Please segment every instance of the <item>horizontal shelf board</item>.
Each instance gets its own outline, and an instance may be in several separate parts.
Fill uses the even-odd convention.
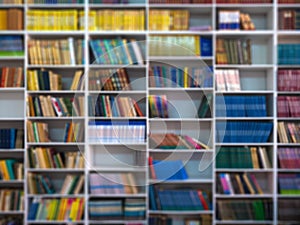
[[[269,173],[274,172],[272,168],[266,169],[262,168],[260,169],[244,168],[217,168],[216,170],[215,168],[215,172],[247,172],[264,173],[268,172]]]
[[[148,33],[151,35],[212,35],[213,33],[212,31],[208,30],[198,31],[184,30],[182,31],[149,31]]]
[[[288,172],[286,173],[293,172],[300,172],[300,168],[283,169],[279,168],[278,167],[277,172],[284,172],[282,173]]]
[[[160,88],[152,87],[147,89],[150,91],[161,91],[168,92],[166,91],[175,92],[183,92],[188,91],[192,92],[195,91],[197,92],[202,91],[206,91],[211,92],[215,89],[211,88],[190,88],[174,87],[168,87]]]
[[[253,30],[249,31],[243,30],[219,30],[214,33],[218,36],[250,36],[261,36],[265,38],[267,34],[268,35],[271,36],[273,35],[273,31],[271,30]]]
[[[196,149],[149,149],[148,151],[151,153],[175,153],[173,154],[180,153],[191,153],[196,154],[211,153],[211,155],[214,151],[210,149],[198,149],[200,150]]]
[[[295,36],[293,35],[297,36],[300,35],[300,31],[298,30],[281,30],[277,31],[278,36],[279,34],[279,40],[281,35],[284,36]]]
[[[64,94],[68,95],[77,94],[83,94],[86,92],[82,91],[66,90],[40,90],[36,91],[27,91],[27,94]]]
[[[92,69],[99,69],[104,68],[102,69],[110,68],[115,69],[122,68],[139,69],[143,69],[147,68],[147,65],[124,65],[126,64],[115,65],[107,64],[109,65],[93,64],[89,64],[89,68]]]
[[[72,168],[66,169],[68,168],[54,168],[50,169],[52,168],[47,169],[39,168],[29,168],[28,170],[27,168],[27,172],[40,172],[57,173],[72,173],[83,172],[86,170],[84,169]]]
[[[243,70],[247,69],[251,70],[264,69],[273,69],[273,65],[271,64],[216,64],[215,67],[217,69],[225,68],[224,69],[230,68],[234,68]]]
[[[273,146],[273,143],[269,142],[271,143],[252,143],[248,142],[250,143],[246,143],[242,142],[244,143],[217,143],[214,145],[221,146]]]
[[[287,68],[291,69],[296,68],[300,68],[300,65],[278,65],[276,66],[280,69],[283,68]]]
[[[58,8],[56,9],[63,8],[84,8],[84,4],[75,3],[71,4],[61,3],[54,4],[50,4],[44,3],[46,4],[27,4],[28,8]]]
[[[218,198],[227,198],[225,199],[229,198],[227,199],[237,198],[250,199],[255,198],[253,199],[262,198],[271,198],[274,196],[271,194],[251,194],[253,195],[249,194],[248,195],[244,194],[233,194],[229,195],[219,194],[215,194],[215,197]]]
[[[244,120],[242,121],[249,120],[256,120],[254,121],[261,120],[272,120],[275,118],[273,117],[216,117],[216,120]]]
[[[284,194],[278,194],[277,197],[280,198],[285,198],[283,199],[289,198],[294,199],[295,198],[299,198],[300,200],[300,194],[290,194],[292,195]]]
[[[273,4],[271,2],[270,4],[266,3],[263,3],[259,4],[261,3],[245,4],[234,3],[230,4],[232,3],[226,4],[218,3],[216,6],[219,8],[233,8],[231,7],[237,8],[242,7],[240,8],[249,7],[251,8],[252,7],[256,9],[258,8],[256,7],[263,8],[268,8],[272,9],[273,8]]]
[[[215,91],[215,94],[219,94],[217,95],[224,94],[224,95],[231,94],[236,94],[240,95],[249,94],[273,94],[274,92],[270,90],[260,90],[262,91],[258,90],[242,90],[240,91]]]
[[[27,117],[28,120],[68,120],[66,121],[73,120],[83,120],[86,118],[81,116],[75,117],[77,116],[72,117],[74,116],[70,116],[68,117]]]
[[[148,213],[150,214],[154,214],[171,215],[192,215],[207,214],[211,214],[214,212],[211,210],[149,210]]]
[[[292,95],[296,95],[294,94],[299,95],[300,93],[300,91],[278,91],[277,94],[279,95],[284,94],[285,95],[287,94]]]
[[[17,118],[9,117],[2,117],[1,119],[0,117],[0,121],[21,121],[19,122],[24,121],[25,117],[15,117]]]
[[[122,145],[126,144],[126,146],[139,146],[146,147],[147,143],[123,143],[125,144],[121,143],[96,143],[90,142],[89,145],[92,146],[124,146]]]
[[[261,220],[222,220],[224,221],[220,220],[215,220],[215,223],[218,224],[273,224],[273,221]]]
[[[131,219],[117,220],[113,219],[109,220],[93,220],[89,219],[88,224],[129,224],[127,223],[136,224],[144,224],[148,221],[144,220],[132,220],[134,219],[130,220]]]
[[[27,145],[33,145],[37,146],[35,145],[44,146],[70,146],[85,145],[85,143],[83,142],[27,142]]]
[[[136,91],[132,90],[128,90],[124,91],[125,90],[122,90],[118,91],[89,91],[89,94],[126,94],[124,95],[132,94],[142,94],[146,95],[147,93],[147,91],[146,90]]]
[[[64,69],[80,69],[85,67],[85,65],[77,65],[65,64],[49,65],[41,64],[38,64],[34,65],[28,65],[27,67],[28,69],[41,68],[47,68],[51,69],[49,68],[55,69],[53,68]]]
[[[1,154],[14,153],[23,153],[26,151],[23,149],[0,149],[0,156]]]
[[[149,56],[148,59],[150,61],[160,61],[164,62],[162,61],[178,60],[182,61],[199,60],[213,60],[213,56],[209,57],[193,56]]]
[[[282,121],[282,120],[291,121],[300,120],[300,117],[277,117],[277,120]]]
[[[276,144],[280,147],[282,146],[291,147],[296,147],[300,146],[300,143],[278,143]]]
[[[123,167],[125,168],[121,167],[122,168],[115,167],[109,168],[93,167],[91,169],[91,165],[90,168],[88,170],[91,172],[95,171],[98,172],[132,172],[139,173],[139,172],[144,173],[147,171],[147,167],[146,169],[144,166],[142,166],[135,168],[129,168]]]
[[[0,211],[0,215],[21,215],[25,213],[24,211]]]
[[[211,118],[151,118],[150,117],[149,122],[163,122],[161,121],[166,122],[210,122],[214,120]]]
[[[106,194],[89,194],[89,198],[129,198],[127,197],[134,198],[146,198],[147,196],[147,194],[146,193],[132,194],[119,194],[110,193]]]
[[[81,30],[40,30],[36,31],[32,30],[33,31],[29,30],[28,32],[27,30],[27,34],[31,36],[31,35],[41,36],[45,35],[50,36],[55,36],[55,37],[60,35],[77,36],[83,36],[85,33],[85,31]]]
[[[23,56],[0,56],[0,60],[4,60],[8,61],[9,60],[23,60],[26,58]]]
[[[294,8],[298,7],[299,9],[300,5],[300,4],[294,3],[291,4],[277,3],[277,7],[280,8]]]
[[[146,3],[142,4],[121,4],[123,3],[117,4],[104,4],[100,3],[98,4],[89,4],[90,9],[97,8],[146,8]]]
[[[2,36],[3,35],[21,35],[25,34],[25,31],[23,30],[0,30]],[[0,8],[2,8],[1,5]],[[13,8],[15,8],[14,5]]]
[[[89,35],[91,36],[98,35],[104,36],[111,35],[125,35],[144,36],[147,34],[147,31],[138,31],[132,30],[134,31],[129,31],[123,30],[125,31],[119,30],[115,30],[117,31],[89,31]]]
[[[192,184],[196,183],[194,184],[209,183],[213,183],[213,179],[193,179],[177,180],[161,180],[153,179],[149,179],[149,183],[153,184],[158,183],[162,183],[166,184],[164,183],[171,184]]]
[[[5,88],[0,88],[0,92],[16,92],[16,93],[20,92],[24,92],[25,90],[25,88],[23,87],[15,87],[17,88],[11,87],[7,87]]]
[[[153,4],[149,3],[149,7],[150,9],[153,8],[181,8],[179,9],[188,8],[203,8],[212,9],[212,7],[213,5],[209,3],[205,4]]]
[[[36,197],[45,198],[83,198],[86,196],[83,194],[76,194],[78,195],[70,194],[59,194],[53,193],[55,194],[27,194],[27,197],[32,198]]]
[[[26,5],[23,4],[0,4],[0,8],[22,8]]]

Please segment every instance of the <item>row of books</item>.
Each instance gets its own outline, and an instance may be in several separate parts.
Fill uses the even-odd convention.
[[[84,0],[27,0],[27,3],[30,4],[67,4],[71,3],[78,4],[83,4],[84,2]]]
[[[165,10],[158,9],[160,10],[154,9],[150,9],[149,12],[149,30],[162,30],[166,31],[171,30],[189,30],[189,22],[190,12],[187,10],[169,10],[163,9]]]
[[[240,91],[241,89],[241,85],[239,71],[238,69],[218,69],[216,70],[215,71],[216,89],[218,91]]]
[[[300,149],[298,148],[290,148],[284,147],[286,148],[278,148],[277,151],[278,157],[279,167],[283,169],[293,169],[300,168]]]
[[[185,180],[189,178],[188,174],[186,170],[182,161],[180,160],[154,160],[151,155],[148,159],[150,172],[150,178],[153,179],[160,181],[173,180]]]
[[[213,83],[213,79],[212,72],[210,68],[205,66],[201,67],[184,67],[158,66],[152,66],[149,71],[149,79],[150,87],[169,88],[179,87],[186,88],[195,88],[202,87],[200,88],[212,87]]]
[[[4,67],[0,68],[0,79],[1,83],[0,84],[0,88],[15,87],[23,87],[24,83],[24,75],[23,68],[21,67]]]
[[[89,108],[89,116],[104,117],[141,117],[145,115],[142,111],[139,105],[133,98],[129,97],[117,96],[107,95],[91,96],[92,95],[88,96]]]
[[[216,42],[216,63],[219,64],[251,64],[252,62],[251,43],[251,39],[226,39],[218,38]]]
[[[279,207],[278,214],[278,220],[282,221],[281,225],[289,221],[298,221],[300,220],[300,216],[298,212],[298,210],[300,206],[300,201],[297,200],[299,199],[293,198],[292,200],[290,199],[280,199],[278,202],[278,209]]]
[[[27,73],[27,90],[32,91],[42,91],[47,90],[45,91],[52,90],[50,91],[57,90],[67,89],[72,90],[83,90],[84,86],[83,71],[79,70],[75,71],[75,73],[73,77],[73,79],[69,87],[64,87],[63,84],[63,76],[64,75],[55,73],[51,70],[46,70],[43,69],[39,70],[28,70]]]
[[[29,168],[38,168],[45,169],[49,168],[72,169],[77,169],[84,168],[84,164],[85,160],[83,155],[79,151],[73,152],[59,152],[54,149],[55,148],[45,147],[31,147],[27,150],[28,152],[28,158]]]
[[[261,95],[260,97],[259,95],[253,96],[242,96],[236,95],[224,96],[218,95],[217,94],[215,102],[216,100],[215,108],[216,106],[216,116],[219,117],[266,117],[267,115],[266,96]]]
[[[69,195],[73,194],[75,195],[79,194],[82,190],[84,182],[84,175],[68,174],[65,175],[60,187],[55,187],[54,182],[56,181],[54,177],[50,178],[50,177],[44,174],[33,173],[29,172],[27,175],[28,187],[28,193],[31,194],[60,194]]]
[[[128,9],[124,10],[116,9],[102,9],[100,10],[91,10],[89,13],[89,30],[106,31],[116,31],[120,30],[135,31],[141,31],[145,30],[145,9]]]
[[[48,95],[47,96],[43,95],[36,96],[28,95],[26,98],[26,102],[28,110],[27,111],[27,116],[36,117],[34,116],[41,117],[54,117],[77,116],[83,116],[84,114],[84,97],[82,96],[76,96],[75,98],[71,97],[55,97]]]
[[[84,41],[80,39],[75,39],[72,37],[65,39],[48,40],[42,39],[43,40],[36,39],[32,39],[28,40],[28,44],[29,62],[32,65],[38,65],[36,64],[45,65],[61,65],[59,64],[79,65],[84,64]]]
[[[278,131],[278,138],[280,143],[300,143],[300,138],[299,133],[300,125],[299,123],[289,122],[285,122],[281,121],[277,123]]]
[[[249,220],[253,221],[257,220],[261,221],[268,220],[272,220],[273,218],[273,205],[271,201],[271,200],[266,199],[260,200],[262,199],[246,200],[228,200],[222,199],[224,200],[218,200],[217,203],[217,219],[222,220]]]
[[[287,9],[283,10],[280,10],[279,13],[279,29],[284,30],[299,30],[300,28],[300,11],[298,10],[294,10]]]
[[[283,173],[285,174],[278,174],[279,193],[281,194],[294,195],[300,195],[299,185],[300,179],[300,174],[289,174]]]
[[[203,214],[199,217],[194,218],[186,217],[182,218],[178,218],[168,215],[156,214],[152,214],[149,216],[148,223],[150,225],[164,225],[177,224],[192,225],[207,225],[212,224],[212,219],[211,215]]]
[[[222,147],[218,150],[216,160],[216,168],[220,168],[224,169],[229,168],[247,168],[260,169],[258,168],[265,169],[272,168],[272,165],[270,160],[272,157],[268,155],[268,150],[264,147]]]
[[[277,79],[277,87],[278,91],[300,91],[300,70],[298,69],[280,69],[278,70]]]
[[[300,44],[296,43],[292,43],[286,44],[279,43],[277,47],[278,59],[278,64],[281,65],[293,65],[300,64]]]
[[[0,162],[0,176],[1,174],[0,180],[6,180],[4,181],[13,180],[22,180],[24,177],[24,167],[23,163],[20,162],[15,159],[1,159]]]
[[[118,121],[97,120],[95,121],[89,121],[88,128],[88,138],[89,142],[112,143],[145,143],[146,136],[146,121],[140,120]]]
[[[155,210],[184,210],[188,211],[199,210],[211,210],[211,203],[206,192],[202,190],[186,189],[162,189],[156,186],[149,186],[150,209]]]
[[[89,209],[89,218],[93,220],[102,220],[113,219],[117,220],[126,219],[141,219],[141,220],[145,219],[146,204],[145,199],[134,198],[128,198],[124,199],[101,200],[93,200],[89,201],[88,205]]]
[[[84,130],[83,125],[79,122],[67,122],[65,125],[64,133],[64,137],[63,142],[82,142],[84,138]]]
[[[300,101],[300,97],[296,96],[278,96],[277,99],[277,116],[280,117],[300,117],[300,111],[299,107]]]
[[[247,30],[255,30],[255,26],[251,20],[249,14],[246,14],[242,13],[238,10],[219,10],[218,15],[218,29],[221,30],[240,30],[238,29]]]
[[[149,0],[149,3],[152,4],[205,4],[212,3],[212,0]]]
[[[0,148],[3,149],[8,149],[23,148],[24,144],[24,140],[23,142],[24,136],[24,131],[23,129],[11,128],[1,128],[0,131]]]
[[[216,131],[217,141],[221,143],[263,143],[268,142],[273,126],[273,124],[269,122],[232,122],[230,121],[222,122],[221,121],[216,123]]]
[[[24,192],[23,190],[13,189],[1,189],[0,192],[0,210],[1,212],[16,211],[20,211],[24,210]]]
[[[165,36],[151,35],[149,38],[149,55],[152,56],[197,56],[208,57],[212,56],[212,38],[210,37],[194,35],[183,35]]]
[[[150,133],[149,137],[150,147],[153,149],[204,149],[210,149],[207,145],[196,139],[187,135],[180,135],[172,133]]]
[[[254,173],[242,173],[244,174],[236,173],[219,173],[217,177],[217,193],[222,194],[228,195],[241,194],[264,194],[264,192],[261,187]]]
[[[23,28],[23,10],[21,9],[17,9],[11,8],[13,9],[1,9],[0,12],[0,30],[22,30]]]
[[[129,90],[131,90],[131,88],[130,79],[127,71],[125,68],[121,68],[116,70],[111,69],[91,70],[89,73],[89,90],[99,91],[103,90],[108,91]]]
[[[48,221],[81,221],[83,216],[84,208],[84,198],[65,198],[55,199],[39,198],[35,197],[29,205],[28,215],[27,219],[31,221],[34,220],[43,221],[47,220]]]
[[[284,4],[291,3],[298,3],[298,0],[278,0],[278,3]]]
[[[83,30],[84,28],[84,11],[80,10],[68,9],[60,10],[62,9],[56,10],[34,10],[32,9],[27,11],[27,30],[79,30]]]
[[[165,95],[149,95],[148,97],[149,109],[149,113],[151,118],[167,118],[169,117],[168,112],[168,105],[167,96]]]
[[[229,4],[257,4],[272,3],[272,0],[217,0],[216,3]]]
[[[129,194],[136,194],[138,193],[138,189],[136,181],[134,175],[131,173],[100,173],[102,174],[96,173],[91,173],[89,176],[89,189],[91,194],[94,195],[108,195]]]
[[[24,51],[23,40],[22,36],[14,35],[3,35],[5,36],[0,36],[0,56],[22,56],[24,55]]]
[[[23,2],[23,0],[0,0],[0,4],[22,4]]]
[[[144,64],[145,54],[144,50],[145,46],[144,41],[137,41],[134,39],[124,39],[118,38],[116,39],[98,39],[100,40],[95,39],[90,41],[89,43],[92,51],[92,55],[94,60],[92,62],[95,64],[121,64],[130,65],[135,64],[142,65]]]

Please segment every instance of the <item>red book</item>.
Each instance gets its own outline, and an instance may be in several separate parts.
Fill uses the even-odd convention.
[[[157,177],[154,169],[153,162],[153,158],[150,156],[149,155],[148,161],[150,172],[151,178],[153,179],[157,179]]]
[[[202,191],[199,190],[198,192],[197,190],[198,196],[201,202],[203,207],[205,210],[209,210],[209,208],[205,198]]]

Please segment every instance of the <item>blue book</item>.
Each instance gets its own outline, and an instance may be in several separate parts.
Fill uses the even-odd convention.
[[[34,220],[36,219],[36,215],[39,205],[40,204],[38,200],[34,199],[32,203],[30,204],[29,211],[27,219],[30,220]]]
[[[212,56],[212,38],[210,37],[201,36],[200,39],[200,48],[201,52],[200,55],[205,57]]]
[[[153,166],[158,180],[181,180],[188,179],[188,174],[187,174],[184,166],[181,160],[170,161],[166,160],[162,161],[158,160],[153,160]]]

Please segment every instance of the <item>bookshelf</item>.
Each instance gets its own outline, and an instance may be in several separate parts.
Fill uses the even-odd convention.
[[[201,224],[264,224],[283,225],[299,223],[299,189],[296,182],[299,178],[299,92],[299,3],[282,0],[248,1],[195,0],[191,1],[121,0],[117,2],[106,0],[0,0],[0,43],[10,48],[0,48],[0,173],[0,196],[7,196],[19,203],[8,207],[7,199],[1,202],[6,208],[0,210],[0,222],[7,220],[20,224],[178,224],[182,225]],[[13,175],[7,171],[13,167]],[[16,15],[14,24],[12,14]]]

